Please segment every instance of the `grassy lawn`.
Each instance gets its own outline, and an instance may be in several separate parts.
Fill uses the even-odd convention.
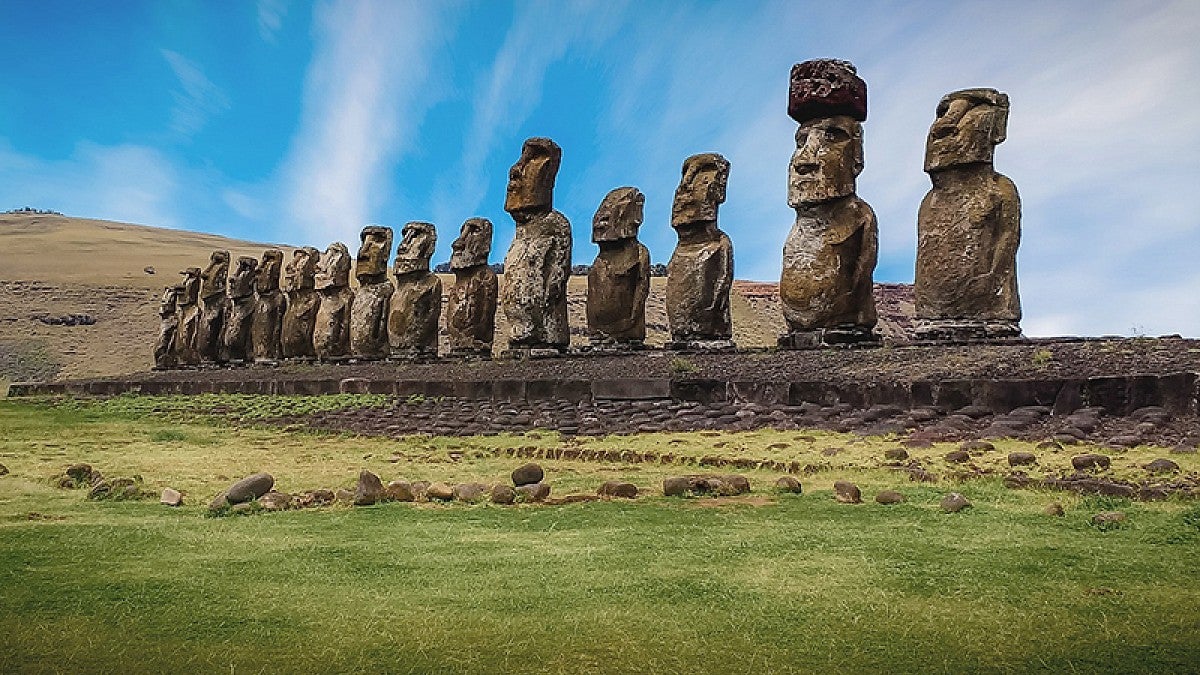
[[[751,496],[724,500],[669,499],[655,493],[663,476],[700,469],[655,465],[541,460],[556,494],[592,491],[607,478],[629,479],[651,493],[637,500],[546,506],[383,504],[221,518],[204,518],[204,503],[233,480],[257,470],[270,471],[283,491],[349,486],[363,467],[390,479],[501,481],[521,460],[496,455],[496,447],[560,445],[550,433],[486,438],[381,440],[221,425],[174,399],[119,399],[91,406],[0,400],[0,460],[12,473],[0,478],[0,672],[806,672],[1188,672],[1200,665],[1200,505],[1178,501],[1142,503],[1004,488],[996,477],[961,483],[915,484],[877,465],[882,452],[897,441],[814,432],[688,433],[578,440],[597,447],[788,459],[824,466],[804,481],[804,495],[780,495],[769,489],[778,473],[745,470],[755,488]],[[187,494],[187,505],[176,510],[148,501],[88,502],[84,491],[55,489],[51,478],[72,462],[88,462],[111,477],[140,474],[151,491],[170,485]],[[857,481],[868,503],[843,506],[830,497],[836,479]],[[967,495],[976,506],[958,515],[941,514],[936,503],[951,489]],[[1102,531],[1089,523],[1093,513],[1114,507],[1130,515],[1126,526]],[[1114,459],[1114,471],[1124,471],[1165,451],[1141,447]],[[911,451],[940,474],[950,446]],[[908,502],[888,508],[872,502],[876,491],[901,490]],[[241,410],[280,404],[241,399],[221,403]],[[1062,519],[1041,514],[1051,500],[1067,507]],[[1195,455],[1173,457],[1189,472],[1199,469]],[[314,402],[280,399],[301,409]]]

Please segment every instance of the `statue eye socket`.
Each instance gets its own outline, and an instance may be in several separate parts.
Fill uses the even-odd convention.
[[[835,142],[839,142],[847,140],[850,138],[849,134],[844,130],[837,128],[830,128],[825,130],[825,136],[828,141]]]

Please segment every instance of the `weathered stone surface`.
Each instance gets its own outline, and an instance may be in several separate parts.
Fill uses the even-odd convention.
[[[402,240],[397,249],[393,268],[396,284],[388,320],[388,337],[392,355],[402,357],[437,356],[440,317],[442,304],[442,283],[438,276],[430,272],[430,259],[435,249],[437,236],[435,227],[431,223],[415,221],[406,224],[402,232]]]
[[[375,504],[383,499],[385,495],[385,489],[379,476],[367,470],[362,470],[359,475],[355,488],[354,503],[357,506],[365,506]]]
[[[313,337],[313,347],[316,357],[324,360],[343,358],[350,354],[350,320],[354,294],[350,286],[351,259],[347,247],[342,242],[335,242],[326,249],[319,262],[313,285],[319,295],[319,305],[314,322]]]
[[[286,300],[279,287],[279,283],[283,260],[283,252],[278,249],[269,249],[263,253],[255,275],[255,290],[256,298],[250,339],[254,361],[273,362],[280,360],[282,353],[282,323]]]
[[[815,59],[796,64],[791,68],[788,107],[788,114],[799,124],[811,119],[839,116],[847,116],[857,121],[865,121],[867,116],[867,95],[866,84],[857,74],[856,69],[850,62],[832,59]]]
[[[872,289],[878,246],[877,218],[869,205],[855,194],[856,179],[863,169],[862,121],[866,116],[865,86],[849,62],[819,60],[798,64],[793,68],[790,110],[798,105],[796,148],[789,165],[788,203],[796,212],[796,219],[785,243],[779,291],[789,332],[779,339],[782,347],[794,347],[817,343],[855,342],[872,339],[877,318]]]
[[[918,337],[930,339],[1019,336],[1021,312],[1016,273],[1016,255],[1020,237],[1020,200],[1013,181],[993,170],[994,147],[1005,139],[1009,107],[1008,96],[992,89],[967,89],[945,95],[940,102],[927,139],[925,167],[934,184],[919,208],[915,295]]]
[[[959,449],[969,452],[990,452],[995,451],[995,445],[991,442],[975,439],[977,440],[970,440],[960,443]]]
[[[1175,462],[1171,460],[1163,458],[1156,458],[1142,467],[1150,473],[1175,473],[1180,471],[1179,465]]]
[[[73,483],[77,487],[88,485],[94,485],[102,480],[102,475],[87,463],[78,463],[68,466],[64,473]]]
[[[201,283],[199,296],[201,308],[197,337],[197,351],[202,362],[217,362],[222,360],[224,320],[228,305],[227,296],[227,289],[230,255],[229,251],[213,251],[210,257],[210,263],[201,274]]]
[[[337,497],[333,491],[325,489],[318,489],[300,493],[295,496],[293,500],[293,505],[297,508],[307,508],[332,504]]]
[[[10,473],[8,468],[4,465],[0,463],[0,476],[8,475]]]
[[[183,505],[183,494],[176,490],[168,487],[162,490],[160,497],[160,503],[164,505],[175,507]]]
[[[514,219],[516,232],[505,259],[505,273],[499,296],[499,303],[509,323],[509,348],[565,349],[569,342],[566,284],[570,276],[572,237],[570,223],[564,215],[553,209],[553,189],[561,158],[561,148],[548,138],[530,138],[524,143],[521,156],[510,170],[505,209]]]
[[[516,492],[512,487],[502,484],[493,485],[490,495],[490,502],[501,505],[510,505],[514,503],[516,499]]]
[[[453,242],[450,264],[456,280],[448,295],[445,326],[451,354],[490,356],[493,344],[498,296],[498,278],[488,263],[492,244],[493,226],[487,218],[470,218],[462,224],[459,237]]]
[[[591,267],[588,276],[586,315],[590,341],[595,345],[640,346],[645,340],[645,307],[650,288],[650,258],[648,249],[637,240],[638,229],[643,221],[644,195],[634,187],[622,187],[609,191],[593,218],[592,241],[599,245],[600,250]]]
[[[901,503],[905,501],[903,496],[901,493],[891,490],[885,490],[878,493],[875,499],[876,502],[883,505],[892,505]]]
[[[733,495],[748,494],[751,490],[751,486],[749,480],[745,476],[737,474],[720,475],[720,480],[728,487],[728,491]]]
[[[229,504],[234,504],[252,501],[271,490],[274,485],[274,478],[268,473],[260,472],[239,480],[229,487],[223,494]]]
[[[1123,524],[1127,521],[1127,516],[1124,512],[1118,511],[1107,511],[1098,513],[1092,516],[1091,522],[1095,525],[1102,526],[1111,526]]]
[[[200,309],[198,303],[201,270],[197,267],[191,267],[180,272],[184,278],[182,282],[182,290],[177,300],[177,319],[179,324],[176,335],[176,360],[179,365],[197,365],[200,361],[200,356],[197,348],[198,344],[200,319]]]
[[[632,499],[636,498],[638,493],[638,487],[631,483],[614,480],[610,480],[603,483],[598,490],[597,494],[604,496]]]
[[[1043,514],[1055,517],[1062,517],[1065,513],[1064,507],[1058,502],[1052,502],[1043,509]]]
[[[887,448],[884,453],[884,457],[889,460],[902,461],[908,459],[909,455],[906,449],[902,448]]]
[[[286,299],[286,308],[283,315],[281,333],[281,353],[284,358],[312,358],[316,356],[313,337],[322,296],[315,290],[315,278],[321,253],[313,247],[302,247],[294,251],[293,258],[287,265],[284,272]]]
[[[1094,453],[1079,455],[1072,457],[1072,466],[1077,470],[1087,470],[1095,468],[1108,469],[1111,463],[1109,456]]]
[[[431,501],[449,501],[453,499],[453,488],[449,485],[443,482],[436,482],[431,484],[426,488],[425,493],[426,498]]]
[[[391,299],[395,289],[387,274],[387,264],[391,250],[393,233],[390,227],[368,226],[361,231],[361,245],[357,255],[355,273],[359,283],[351,308],[350,325],[350,340],[351,354],[358,359],[383,359],[389,352],[387,328]]]
[[[674,476],[663,479],[663,491],[665,496],[686,496],[690,488],[690,482],[688,478],[683,476]]]
[[[481,483],[473,482],[456,484],[452,490],[454,500],[469,503],[476,503],[482,501],[489,496],[490,492],[489,486]]]
[[[177,365],[176,342],[178,333],[179,323],[177,312],[177,303],[183,291],[183,285],[165,287],[160,299],[159,313],[160,319],[159,333],[154,350],[155,368],[160,370],[173,368]]]
[[[512,480],[515,486],[519,486],[541,482],[544,477],[544,472],[541,466],[535,463],[528,463],[515,469],[511,475]]]
[[[208,510],[213,512],[220,511],[229,507],[230,505],[225,492],[221,492],[213,497],[208,506]]]
[[[254,290],[258,261],[254,257],[240,256],[237,260],[237,266],[228,282],[228,308],[226,313],[223,337],[223,358],[227,361],[242,362],[252,358],[251,336],[256,300]]]
[[[956,463],[964,463],[970,460],[970,453],[964,450],[955,450],[945,455],[944,458],[947,462]]]
[[[839,480],[834,483],[834,498],[841,503],[858,504],[862,502],[860,489],[856,485],[851,482],[843,480]]]
[[[547,483],[537,483],[521,485],[515,488],[515,492],[520,500],[526,502],[541,502],[550,496],[551,488]]]
[[[291,508],[293,501],[291,494],[274,491],[270,491],[258,498],[258,504],[266,511],[282,511]]]
[[[778,491],[796,494],[801,494],[803,489],[800,481],[792,476],[782,476],[775,481],[775,487]]]
[[[93,485],[87,494],[87,499],[95,501],[104,500],[116,500],[135,499],[141,496],[140,485],[140,479],[132,478],[116,478],[109,480],[103,480]]]
[[[411,484],[407,481],[399,480],[395,480],[389,482],[385,488],[385,498],[392,501],[403,502],[411,502],[415,501],[415,495]]]
[[[964,496],[960,493],[952,492],[943,497],[939,504],[940,509],[946,513],[957,513],[972,506],[971,502]]]
[[[1017,451],[1015,452],[1011,452],[1008,456],[1008,462],[1010,466],[1022,466],[1035,464],[1037,461],[1037,457],[1034,453],[1021,451]]]
[[[690,156],[683,164],[681,181],[676,191],[672,209],[672,226],[680,237],[668,265],[667,292],[667,311],[672,341],[678,343],[728,342],[732,336],[730,297],[733,275],[733,249],[729,237],[718,228],[718,208],[725,200],[730,163],[722,156],[714,152]]]

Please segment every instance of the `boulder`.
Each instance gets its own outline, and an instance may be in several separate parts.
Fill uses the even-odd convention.
[[[665,496],[686,496],[690,488],[690,482],[687,477],[679,476],[674,476],[664,479],[663,484],[663,491]]]
[[[1035,453],[1020,451],[1015,452],[1011,452],[1008,456],[1008,462],[1010,466],[1023,466],[1035,464],[1037,460]]]
[[[110,480],[102,480],[91,488],[87,496],[88,500],[113,500],[134,499],[140,496],[140,489],[139,482],[133,478],[117,478]]]
[[[493,503],[503,505],[510,505],[514,503],[516,498],[516,492],[512,487],[502,484],[498,484],[492,487],[490,498]]]
[[[178,491],[168,487],[163,490],[160,497],[160,503],[164,505],[175,507],[181,506],[183,503],[183,495]]]
[[[775,486],[776,490],[787,493],[802,494],[802,485],[799,480],[792,476],[782,476],[775,481]]]
[[[834,483],[834,497],[839,503],[858,504],[862,502],[860,489],[854,484],[848,481],[839,480]]]
[[[547,483],[540,483],[527,484],[518,486],[514,489],[521,501],[526,502],[542,502],[550,495],[551,489]]]
[[[955,450],[945,455],[945,461],[953,463],[964,463],[970,460],[970,453],[965,450]]]
[[[602,496],[626,498],[627,499],[633,499],[637,497],[638,489],[636,485],[626,482],[611,480],[602,484],[598,490],[598,494]]]
[[[286,510],[292,506],[293,499],[290,494],[271,490],[258,499],[258,504],[266,511],[281,511]]]
[[[308,491],[300,493],[293,498],[293,506],[296,508],[306,508],[331,504],[335,501],[336,497],[333,491],[325,489],[317,489],[319,490]]]
[[[211,511],[222,511],[230,506],[225,492],[221,492],[215,496],[210,502],[208,508]]]
[[[1065,511],[1061,503],[1057,502],[1052,502],[1043,509],[1043,513],[1048,516],[1060,517],[1064,515]]]
[[[1095,468],[1106,469],[1110,467],[1111,461],[1109,457],[1105,455],[1094,453],[1073,456],[1071,461],[1074,469],[1082,471]]]
[[[385,497],[385,490],[381,480],[376,474],[366,470],[362,470],[356,484],[354,496],[354,504],[357,506],[365,506],[375,504]]]
[[[957,513],[965,509],[973,507],[971,503],[966,497],[959,493],[954,492],[946,495],[941,501],[939,505],[942,511],[946,513]]]
[[[720,479],[726,487],[726,491],[734,495],[739,495],[749,493],[751,488],[748,478],[742,475],[734,474],[721,476]]]
[[[225,498],[229,504],[234,504],[250,502],[267,493],[274,485],[274,479],[270,474],[263,472],[251,475],[236,482],[225,491]]]
[[[958,449],[969,453],[974,452],[989,452],[995,450],[995,446],[990,442],[983,440],[969,440],[961,443]]]
[[[520,486],[539,483],[544,479],[544,472],[541,466],[535,463],[529,463],[515,469],[511,475],[514,486]]]
[[[1093,525],[1104,526],[1112,526],[1121,524],[1127,521],[1126,513],[1119,511],[1108,511],[1098,513],[1092,516],[1091,522]]]
[[[411,486],[415,501],[426,501],[428,498],[428,490],[431,484],[429,481],[412,481]]]
[[[453,499],[454,495],[453,488],[446,483],[438,481],[430,484],[426,490],[426,496],[429,501],[449,501]]]
[[[892,505],[904,502],[904,496],[898,492],[891,490],[884,490],[877,494],[875,501],[880,504],[885,505]]]
[[[884,457],[889,460],[902,461],[908,459],[909,455],[906,449],[902,448],[890,448],[885,450]]]
[[[482,501],[487,497],[489,490],[489,486],[481,483],[473,482],[456,484],[452,489],[453,499],[460,502],[474,503]]]
[[[412,486],[409,482],[401,480],[395,480],[388,483],[385,489],[385,497],[391,501],[406,502],[411,502],[415,501],[415,495]]]
[[[1150,473],[1174,473],[1180,471],[1179,465],[1175,462],[1171,460],[1163,458],[1157,458],[1141,467]]]

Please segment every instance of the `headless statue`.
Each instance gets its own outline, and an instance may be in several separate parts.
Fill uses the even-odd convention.
[[[229,251],[214,251],[211,255],[210,262],[201,275],[200,298],[202,306],[197,341],[197,347],[201,361],[208,363],[220,362],[222,358],[222,338],[225,314],[227,309],[227,282],[230,258]]]
[[[393,269],[396,282],[396,291],[392,298],[388,324],[388,337],[393,357],[417,359],[438,356],[439,324],[442,302],[442,284],[440,278],[430,271],[430,260],[436,247],[436,229],[432,224],[425,222],[408,222],[402,232],[402,240],[397,249]]]
[[[642,348],[646,336],[645,307],[650,287],[650,259],[648,249],[637,240],[638,229],[643,221],[644,195],[634,187],[622,187],[613,190],[606,195],[593,219],[592,240],[601,248],[588,274],[586,315],[590,341],[593,347],[621,350]]]
[[[304,247],[294,250],[293,258],[287,265],[284,272],[285,290],[287,299],[281,327],[281,352],[284,359],[310,359],[315,357],[313,334],[321,297],[314,288],[316,270],[320,252],[312,247]]]
[[[315,288],[320,297],[313,333],[313,349],[316,357],[322,360],[337,360],[347,358],[350,354],[350,319],[354,293],[350,286],[351,258],[347,247],[342,242],[335,242],[329,246],[321,257],[315,277]]]
[[[470,218],[462,225],[459,237],[453,242],[450,266],[456,280],[449,293],[446,311],[446,327],[451,356],[471,356],[490,358],[492,352],[498,289],[497,275],[488,264],[492,244],[493,226],[486,218]]]
[[[387,265],[392,243],[392,228],[377,226],[368,226],[361,231],[361,245],[357,255],[355,274],[359,283],[352,306],[350,328],[351,354],[356,358],[364,360],[374,360],[387,358],[389,351],[387,328],[391,298],[394,292],[394,287],[388,277]]]

